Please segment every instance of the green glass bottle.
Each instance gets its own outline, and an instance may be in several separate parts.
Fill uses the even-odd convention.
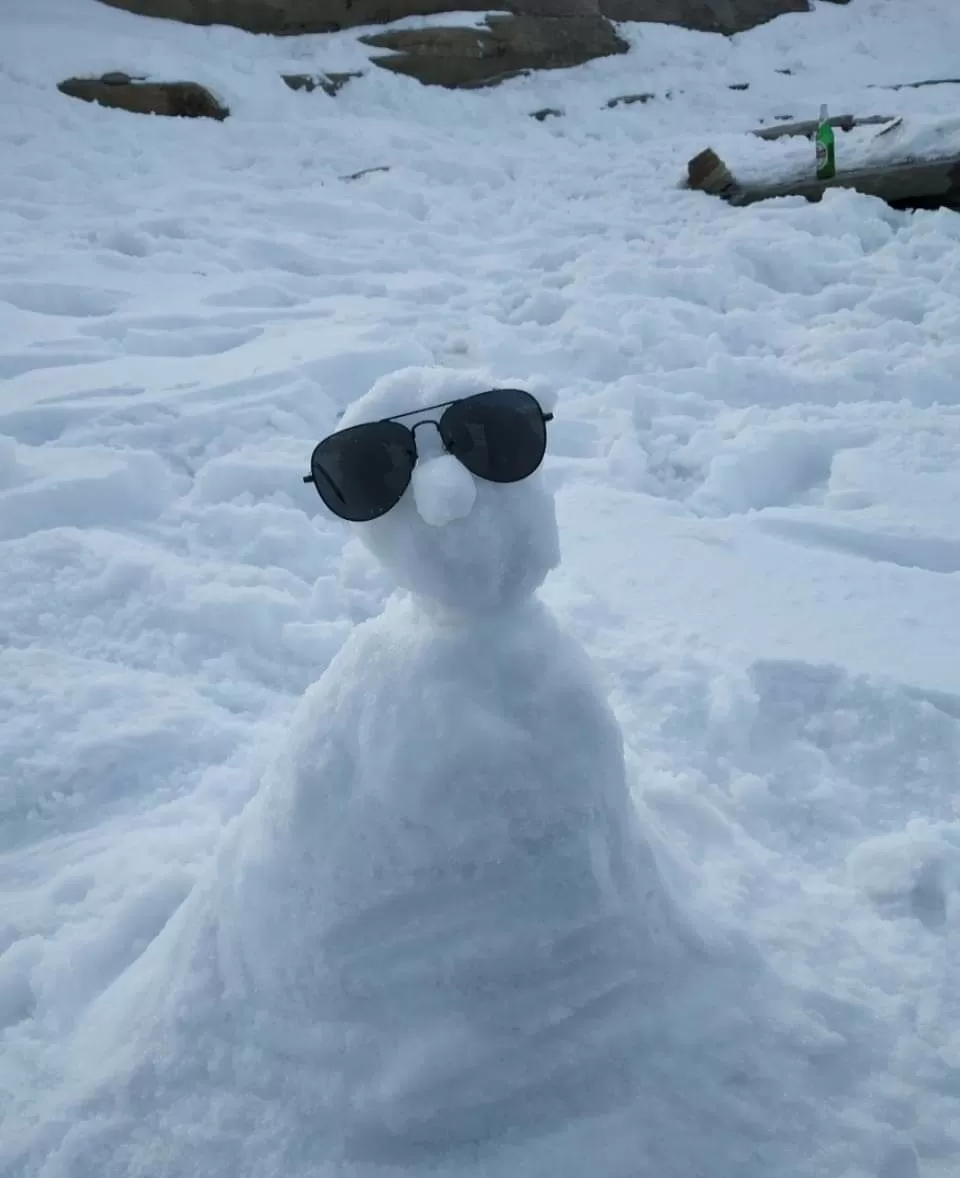
[[[817,178],[823,180],[831,179],[836,175],[835,152],[835,138],[834,131],[829,121],[826,104],[820,107],[820,116],[815,134]]]

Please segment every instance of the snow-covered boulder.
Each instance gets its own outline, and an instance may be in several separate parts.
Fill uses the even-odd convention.
[[[424,83],[454,88],[466,88],[492,84],[532,69],[570,68],[595,58],[627,52],[628,46],[608,20],[597,14],[583,17],[548,17],[492,15],[487,18],[486,27],[476,28],[455,27],[389,31],[362,38],[366,44],[392,51],[388,54],[373,58],[374,64],[416,78]]]
[[[58,84],[58,89],[65,95],[104,106],[122,109],[134,113],[178,117],[225,119],[231,113],[210,91],[197,83],[181,81],[161,82],[132,77],[119,71],[93,78],[71,77]]]
[[[783,14],[810,11],[808,0],[601,0],[601,9],[606,16],[617,21],[639,21],[675,24],[690,29],[731,34],[747,30]]]

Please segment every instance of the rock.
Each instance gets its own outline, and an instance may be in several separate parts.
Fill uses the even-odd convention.
[[[742,32],[783,14],[810,11],[810,0],[493,0],[493,4],[484,0],[101,0],[107,4],[137,14],[202,25],[217,24],[232,25],[255,33],[288,34],[329,32],[365,24],[384,24],[410,16],[429,16],[462,11],[489,11],[492,6],[511,10],[520,15],[550,17],[602,15],[611,20],[668,23],[696,30],[731,34]],[[841,5],[850,0],[830,0]]]
[[[170,19],[199,25],[222,24],[235,26],[257,33],[288,34],[325,32],[367,24],[382,24],[410,16],[428,16],[460,11],[488,11],[492,7],[507,8],[521,15],[555,17],[600,14],[617,21],[640,21],[676,24],[693,29],[719,32],[728,34],[743,31],[785,13],[808,11],[808,0],[598,0],[564,0],[471,0],[102,0],[112,6],[145,16]]]
[[[644,92],[617,96],[608,100],[605,104],[606,108],[610,109],[614,109],[622,105],[632,105],[637,103],[644,104],[656,99],[657,95],[651,92]],[[667,91],[665,96],[668,100],[672,95],[673,91]]]
[[[321,33],[367,24],[380,24],[411,16],[429,16],[455,11],[488,11],[492,5],[482,0],[101,0],[111,6],[144,16],[164,18],[199,25],[223,24],[238,27],[254,33],[281,34]]]
[[[58,84],[58,88],[63,94],[83,100],[136,113],[188,118],[205,117],[222,121],[230,114],[229,110],[201,85],[191,82],[149,82],[118,72],[110,72],[98,78],[70,78]]]
[[[635,21],[674,24],[690,29],[731,34],[744,31],[784,14],[810,11],[808,0],[600,0],[600,8],[604,15],[615,21]]]
[[[120,71],[112,71],[101,75],[99,80],[103,83],[111,85],[124,85],[136,81],[146,81],[146,75],[138,76],[135,77]]]
[[[556,18],[565,17],[582,17],[602,15],[600,11],[601,0],[505,0],[502,6],[519,15]]]
[[[361,70],[351,72],[332,72],[318,75],[290,74],[281,75],[283,80],[288,87],[294,91],[303,90],[311,92],[318,88],[333,98],[346,84],[349,80],[363,76]]]
[[[456,88],[472,88],[494,84],[534,69],[570,68],[593,58],[627,52],[628,45],[618,36],[610,23],[598,15],[553,17],[491,15],[486,18],[485,27],[473,28],[453,27],[396,31],[361,37],[362,42],[375,47],[392,50],[391,55],[372,58],[373,64],[417,79],[425,84]]]
[[[562,117],[565,113],[563,109],[557,108],[546,107],[530,112],[530,116],[538,121],[543,122],[549,117]]]
[[[408,54],[421,57],[450,57],[479,59],[496,55],[496,41],[488,29],[460,27],[438,27],[434,28],[411,29],[368,35],[359,38],[362,43],[379,48],[387,48],[399,54]]]

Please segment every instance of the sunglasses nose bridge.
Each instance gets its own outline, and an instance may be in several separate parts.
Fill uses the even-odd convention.
[[[420,449],[417,443],[417,430],[426,426],[433,426],[439,443],[440,448],[436,453],[441,453],[446,452],[447,448],[439,422],[433,419],[424,419],[408,427],[413,439],[415,456],[420,457]],[[429,454],[423,454],[422,457],[429,457]]]

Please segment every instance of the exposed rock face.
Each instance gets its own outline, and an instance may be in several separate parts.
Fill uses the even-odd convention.
[[[607,109],[614,109],[622,105],[632,105],[636,103],[645,104],[655,99],[656,95],[651,92],[643,92],[639,93],[619,96],[612,98],[605,103]]]
[[[409,16],[439,14],[454,11],[486,11],[499,5],[481,0],[102,0],[107,4],[144,16],[158,17],[199,25],[221,24],[234,26],[256,33],[281,34],[321,33],[360,25],[386,23]]]
[[[310,75],[306,74],[285,74],[281,75],[283,81],[292,90],[297,91],[302,90],[309,93],[319,88],[332,98],[352,79],[362,76],[362,72],[356,71],[348,72],[329,72],[325,74]]]
[[[490,15],[481,28],[453,27],[395,31],[362,38],[367,44],[391,53],[373,58],[374,64],[429,84],[461,89],[489,85],[531,70],[572,67],[597,57],[628,51],[609,20],[673,23],[692,29],[733,34],[786,13],[808,11],[809,0],[493,0],[493,4],[512,10],[512,14]],[[258,33],[288,34],[325,32],[358,25],[387,23],[408,16],[470,10],[489,11],[492,0],[103,0],[109,4],[138,14],[198,24],[230,24]],[[292,88],[336,90],[309,76],[292,75],[284,79]]]
[[[229,114],[229,109],[221,104],[208,90],[194,82],[150,82],[121,73],[109,73],[97,78],[70,78],[58,84],[58,89],[65,95],[136,113],[178,117],[206,117],[223,121]]]
[[[595,15],[558,17],[508,16],[489,16],[484,27],[474,29],[455,27],[389,32],[361,38],[366,44],[395,51],[389,55],[372,58],[376,65],[416,78],[423,83],[453,88],[473,88],[492,84],[533,69],[567,68],[597,57],[627,52],[628,47],[605,18]]]
[[[744,31],[784,14],[809,11],[809,0],[599,0],[603,14],[615,21],[639,21],[675,24],[691,29],[729,34]]]
[[[387,23],[410,15],[432,15],[458,11],[485,11],[502,7],[524,15],[549,17],[582,16],[597,12],[613,20],[672,23],[693,29],[729,33],[740,32],[785,13],[808,11],[808,0],[492,0],[384,0],[102,0],[107,3],[134,13],[196,24],[227,24],[254,32],[284,34],[325,32],[359,25]]]

